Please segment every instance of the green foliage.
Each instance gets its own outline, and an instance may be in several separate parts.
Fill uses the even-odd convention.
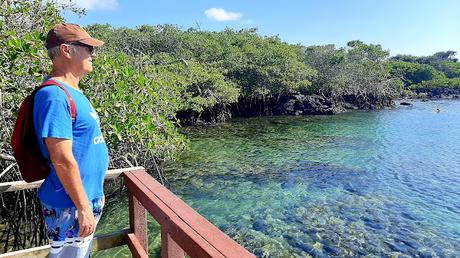
[[[39,0],[29,1],[2,1],[0,9],[0,63],[1,67],[0,72],[0,90],[7,92],[22,92],[17,97],[21,100],[27,90],[34,86],[32,83],[43,75],[45,70],[49,67],[49,63],[46,59],[46,52],[43,46],[43,41],[47,32],[54,24],[62,21],[58,7],[50,3],[45,3]],[[3,100],[5,104],[11,101],[17,104],[17,99],[12,96],[7,94]]]
[[[444,76],[448,78],[460,78],[460,64],[457,58],[455,58],[456,52],[454,51],[444,51],[442,52],[438,52],[430,56],[417,57],[413,56],[403,55],[399,55],[391,58],[390,60],[407,62],[416,64],[427,65],[435,69],[443,75],[437,74],[431,78],[426,79],[427,80],[435,79],[434,77]],[[430,69],[425,66],[425,70]],[[419,82],[424,81],[423,79]],[[418,81],[414,83],[419,83]]]
[[[382,49],[381,45],[367,44],[363,43],[363,42],[358,40],[354,40],[347,43],[348,48],[349,46],[348,53],[348,59],[367,60],[376,62],[378,61],[382,61],[388,58],[389,56],[389,51],[385,50]]]
[[[460,78],[460,64],[459,62],[447,61],[449,62],[444,62],[445,73],[446,77],[451,78]]]
[[[401,61],[390,61],[387,65],[390,72],[393,77],[401,78],[405,85],[406,86],[419,83],[425,81],[431,80],[437,78],[441,78],[445,76],[433,67],[429,65],[425,64],[413,63]]]
[[[418,84],[412,85],[410,88],[419,92],[430,91],[434,89],[440,89],[447,88],[456,89],[460,88],[460,78],[439,78],[437,79],[430,80],[428,81],[424,81]]]
[[[170,54],[164,53],[154,55],[152,59],[155,65],[151,67],[158,70],[160,74],[180,89],[180,93],[182,100],[182,104],[179,110],[192,110],[199,113],[204,111],[205,109],[214,107],[216,105],[227,105],[237,101],[239,94],[239,89],[230,81],[226,79],[218,69],[210,65],[204,64],[192,59],[187,61],[183,59],[177,59]]]
[[[305,90],[309,88],[311,84],[311,78],[315,75],[315,71],[303,62],[300,57],[301,49],[299,46],[286,44],[276,37],[262,37],[257,34],[255,29],[247,30],[243,30],[236,32],[230,29],[226,30],[217,34],[218,40],[224,51],[221,56],[216,59],[221,61],[215,62],[227,77],[241,87],[243,96],[266,95],[276,95],[283,94],[293,91]]]
[[[35,87],[39,79],[43,77],[48,69],[50,63],[47,59],[47,55],[43,45],[43,41],[46,34],[50,27],[54,24],[62,21],[59,11],[58,6],[38,0],[32,1],[1,1],[0,6],[0,96],[0,110],[1,114],[0,127],[3,128],[0,133],[0,138],[5,140],[0,142],[0,148],[2,152],[10,149],[9,144],[15,118],[15,114],[19,105],[27,94]]]
[[[388,51],[383,50],[380,45],[365,44],[360,41],[352,41],[347,44],[348,48],[342,49],[337,49],[334,45],[318,46],[312,46],[304,49],[304,62],[317,70],[317,75],[313,80],[312,93],[318,93],[332,99],[339,100],[351,101],[363,107],[371,106],[374,102],[384,101],[397,95],[402,86],[399,80],[390,76],[389,72],[385,67],[384,63],[389,54]]]
[[[166,78],[154,69],[147,65],[151,61],[147,58],[133,58],[121,53],[110,54],[106,53],[98,57],[94,62],[95,69],[93,73],[89,74],[80,85],[90,97],[102,119],[103,131],[107,136],[112,159],[127,157],[132,161],[153,168],[154,159],[162,160],[175,158],[185,147],[185,138],[179,134],[176,128],[175,114],[182,104],[179,88],[173,84],[171,78]]]
[[[255,94],[279,94],[309,87],[311,83],[309,79],[314,75],[314,71],[299,59],[300,47],[281,42],[277,37],[260,37],[254,29],[237,31],[228,28],[222,32],[209,32],[192,29],[185,31],[171,25],[148,26],[144,25],[134,29],[121,28],[115,29],[105,25],[94,25],[87,28],[91,33],[99,36],[107,42],[106,51],[121,51],[131,55],[144,55],[152,57],[158,60],[158,64],[168,64],[175,59],[185,60],[190,65],[188,71],[195,81],[188,84],[194,89],[187,89],[188,93],[196,90],[197,82],[202,81],[204,87],[211,82],[207,78],[212,78],[213,87],[221,88],[225,94],[230,93],[231,97],[214,99],[224,101],[220,104],[232,103],[236,101],[239,95],[248,96]],[[206,99],[189,99],[202,104],[192,106],[192,110],[199,111],[213,107],[217,102],[212,100],[212,94],[207,96],[199,96]],[[167,54],[167,60],[163,61],[156,57],[160,54]],[[191,75],[190,71],[195,71],[197,75]],[[184,70],[179,72],[184,75]],[[203,73],[206,69],[209,72]]]
[[[342,69],[345,59],[346,53],[344,49],[336,49],[334,45],[326,45],[324,46],[311,46],[304,49],[304,54],[303,56],[304,62],[316,70],[317,74],[312,81],[312,86],[310,89],[310,93],[317,93],[335,95],[336,93],[339,95],[340,88],[345,87],[343,80],[343,76],[339,73]]]

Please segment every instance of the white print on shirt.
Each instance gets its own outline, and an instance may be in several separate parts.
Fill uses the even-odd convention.
[[[93,142],[94,144],[98,144],[106,142],[105,141],[102,135],[100,136],[98,136],[94,137]]]
[[[93,119],[95,119],[98,125],[100,126],[100,119],[97,113],[93,107],[91,105],[91,112],[89,113]]]
[[[95,119],[99,127],[100,127],[100,119],[97,113],[91,104],[91,112],[89,113],[93,119]],[[106,142],[105,141],[102,135],[94,137],[93,142],[94,144],[98,144]]]

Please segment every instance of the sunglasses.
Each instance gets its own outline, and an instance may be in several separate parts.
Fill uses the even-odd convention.
[[[91,56],[92,55],[95,53],[95,50],[93,46],[91,46],[78,42],[71,42],[66,44],[71,45],[80,46],[86,48],[88,52],[89,52]]]

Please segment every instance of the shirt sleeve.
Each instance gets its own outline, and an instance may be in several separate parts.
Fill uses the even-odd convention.
[[[34,101],[34,120],[36,132],[37,136],[44,138],[53,138],[72,139],[72,120],[71,116],[69,103],[64,99],[60,95],[60,99],[55,96],[52,98],[47,98],[47,96],[43,94],[37,95]]]

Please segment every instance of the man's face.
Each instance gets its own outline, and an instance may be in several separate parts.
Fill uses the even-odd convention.
[[[94,52],[94,48],[91,46],[86,45],[78,42],[74,42],[72,43],[66,44],[70,46],[74,49],[70,51],[71,55],[72,65],[77,73],[83,75],[83,76],[92,71],[93,70],[92,63],[93,58],[96,56]]]

